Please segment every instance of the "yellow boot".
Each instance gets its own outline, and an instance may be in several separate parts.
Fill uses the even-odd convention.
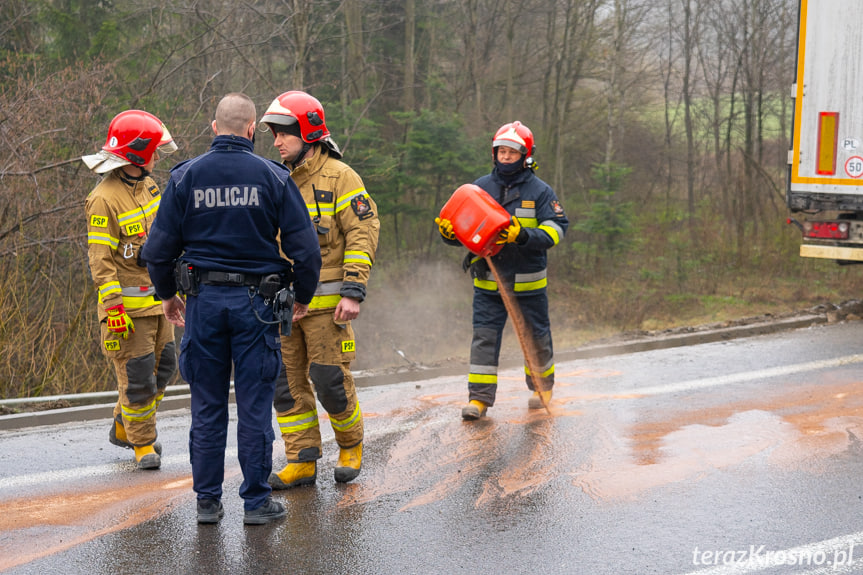
[[[117,446],[130,449],[135,448],[128,440],[124,426],[122,422],[122,416],[118,415],[113,422],[109,431],[109,442]],[[162,451],[162,445],[158,442],[153,442],[153,448],[157,454],[161,455]]]
[[[316,483],[316,461],[309,462],[289,463],[278,473],[271,473],[267,481],[274,490],[281,490],[304,485],[310,485]]]
[[[340,452],[337,465],[334,471],[335,482],[345,483],[354,479],[359,475],[362,462],[362,442],[351,448],[340,448]]]
[[[487,410],[488,406],[484,403],[478,400],[470,400],[467,406],[463,408],[461,413],[463,420],[476,420],[484,416]]]
[[[153,444],[141,447],[134,447],[135,456],[139,469],[159,469],[161,464],[160,455],[155,450]]]
[[[552,390],[551,390],[541,392],[535,390],[531,398],[529,398],[528,405],[528,409],[544,409],[545,405],[550,405],[552,394]]]

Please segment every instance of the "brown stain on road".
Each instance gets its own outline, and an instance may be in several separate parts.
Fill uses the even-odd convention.
[[[697,424],[717,427],[725,424],[735,414],[753,410],[774,413],[797,430],[798,436],[794,439],[797,443],[808,442],[814,447],[828,448],[829,453],[835,453],[837,440],[844,447],[847,435],[835,429],[836,419],[859,418],[863,415],[863,383],[853,383],[813,386],[799,386],[795,389],[784,390],[782,395],[777,397],[758,398],[705,409],[693,410],[677,414],[674,418],[643,423],[632,426],[630,434],[634,453],[641,464],[657,463],[660,458],[660,450],[666,435],[687,426]],[[859,421],[853,423],[852,427],[859,428]]]
[[[379,404],[373,401],[363,406],[366,420],[384,419],[397,425],[413,426],[401,433],[382,464],[364,469],[363,480],[346,486],[336,508],[343,508],[387,497],[401,496],[400,511],[442,500],[470,482],[478,482],[477,507],[502,498],[527,496],[561,474],[554,466],[554,419],[581,416],[581,411],[566,408],[566,399],[553,399],[550,406],[553,414],[527,412],[526,403],[530,393],[524,384],[524,375],[504,378],[514,383],[500,386],[494,416],[472,424],[463,423],[458,415],[467,389],[416,396],[407,402],[391,396]],[[191,475],[169,475],[163,472],[125,475],[121,472],[102,487],[81,487],[80,481],[65,485],[61,493],[0,500],[0,571],[13,568],[165,515],[177,506],[194,500]],[[558,374],[558,391],[573,386],[581,379],[609,377],[613,373],[590,370]],[[487,473],[490,468],[496,469],[510,445],[518,445],[521,454],[502,467],[500,473]],[[453,413],[453,419],[440,424],[441,408]],[[226,467],[226,477],[240,473],[238,468]]]
[[[771,465],[817,473],[820,467],[810,463],[845,452],[863,436],[863,385],[859,382],[825,384],[803,384],[783,388],[779,393],[707,407],[674,412],[666,410],[651,415],[668,416],[623,426],[620,438],[607,437],[603,447],[593,454],[592,463],[575,473],[574,483],[596,499],[632,498],[649,489],[686,480],[698,479],[717,470],[741,463],[756,455],[765,453]]]
[[[727,402],[721,390],[699,390],[689,395],[706,406],[686,408],[689,399],[677,402],[678,409],[643,410],[637,393],[607,394],[581,392],[577,384],[588,378],[614,378],[619,372],[582,370],[558,375],[549,416],[544,410],[530,411],[525,407],[529,394],[521,377],[512,377],[499,389],[497,402],[488,417],[476,422],[462,422],[458,412],[466,397],[466,389],[419,395],[406,400],[369,401],[365,406],[369,419],[385,420],[399,430],[377,465],[365,467],[361,480],[346,486],[336,504],[336,511],[377,500],[394,501],[399,512],[444,500],[463,488],[475,492],[474,507],[517,502],[562,478],[597,500],[636,498],[646,491],[678,482],[697,480],[760,455],[774,465],[792,467],[845,451],[863,432],[863,384],[856,382],[789,385],[772,394]],[[0,501],[0,572],[166,514],[179,502],[194,499],[190,477],[149,474],[143,479],[76,491],[74,486],[65,493]]]
[[[557,476],[549,468],[549,464],[554,460],[551,456],[553,452],[552,433],[553,418],[544,413],[537,416],[534,421],[528,423],[526,429],[528,433],[527,440],[530,444],[529,456],[525,458],[513,460],[511,465],[506,466],[498,476],[486,479],[482,493],[476,500],[475,507],[480,507],[492,500],[510,497],[514,495],[526,496],[535,491],[548,481]]]
[[[500,375],[496,401],[487,417],[475,422],[462,422],[458,412],[467,398],[466,386],[457,390],[417,396],[410,407],[404,405],[387,415],[394,426],[403,420],[413,426],[390,447],[384,463],[364,476],[364,481],[354,484],[342,494],[338,507],[343,508],[407,494],[408,500],[398,509],[402,511],[443,500],[468,484],[477,483],[479,491],[474,507],[511,497],[525,497],[565,473],[561,468],[568,458],[560,457],[560,446],[554,443],[555,419],[582,416],[582,410],[569,408],[570,399],[565,394],[584,380],[609,378],[620,375],[619,371],[600,369],[583,369],[556,374],[555,395],[549,405],[550,415],[544,410],[528,411],[526,405],[530,392],[526,387],[523,373]],[[446,410],[448,419],[441,421],[441,409]]]
[[[0,572],[46,556],[58,553],[80,544],[163,515],[179,500],[193,497],[191,476],[160,477],[158,481],[120,487],[115,485],[102,489],[77,490],[39,497],[29,496],[25,498],[0,501]]]

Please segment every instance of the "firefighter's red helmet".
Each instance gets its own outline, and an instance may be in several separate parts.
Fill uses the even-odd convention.
[[[515,149],[526,156],[529,163],[535,152],[534,137],[530,129],[519,121],[515,121],[510,123],[505,124],[498,129],[494,136],[492,145],[493,157],[495,149],[502,145]]]
[[[118,114],[110,123],[105,144],[102,149],[134,165],[142,167],[149,163],[157,149],[176,148],[166,128],[156,116],[141,110],[128,110]]]
[[[295,123],[299,124],[301,138],[308,143],[313,143],[331,135],[326,126],[323,107],[317,99],[307,93],[300,91],[288,91],[277,97],[270,105],[261,119],[261,123],[285,126],[289,126]]]

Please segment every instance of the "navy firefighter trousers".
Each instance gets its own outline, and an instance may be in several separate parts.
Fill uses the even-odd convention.
[[[180,364],[181,374],[190,385],[192,417],[189,446],[193,477],[193,487],[198,499],[221,499],[229,413],[228,409],[232,360],[234,364],[234,387],[238,418],[237,438],[239,462],[245,479],[239,489],[246,510],[253,510],[263,505],[272,491],[267,481],[271,472],[274,435],[272,424],[272,407],[276,379],[281,368],[280,342],[278,324],[266,325],[256,318],[252,305],[263,320],[272,322],[274,317],[270,306],[265,305],[260,295],[255,295],[250,303],[248,286],[200,285],[198,296],[187,296],[186,325],[181,343]]]
[[[468,381],[469,399],[481,401],[489,406],[494,405],[497,388],[497,376],[502,337],[508,314],[500,292],[475,287],[473,301],[473,337],[471,348]],[[540,289],[514,297],[525,327],[526,337],[532,338],[527,348],[535,351],[534,363],[539,374],[530,373],[528,361],[525,357],[525,382],[530,391],[537,390],[533,377],[542,378],[540,388],[544,391],[552,389],[554,382],[554,369],[553,350],[546,289]]]

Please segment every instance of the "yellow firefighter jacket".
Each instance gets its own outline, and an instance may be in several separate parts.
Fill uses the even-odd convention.
[[[87,197],[86,210],[88,229],[88,257],[91,274],[98,291],[99,306],[98,311],[100,321],[106,317],[105,309],[122,303],[129,317],[141,317],[162,314],[161,302],[157,299],[146,268],[139,264],[139,254],[157,212],[161,198],[160,191],[154,180],[148,177],[134,184],[125,181],[118,176],[117,169],[106,175]]]
[[[321,249],[322,265],[318,287],[309,307],[310,312],[335,308],[342,296],[363,301],[378,242],[380,224],[375,203],[367,192],[359,175],[345,163],[331,156],[326,146],[317,145],[313,155],[294,169],[291,174],[303,197],[317,232]]]

